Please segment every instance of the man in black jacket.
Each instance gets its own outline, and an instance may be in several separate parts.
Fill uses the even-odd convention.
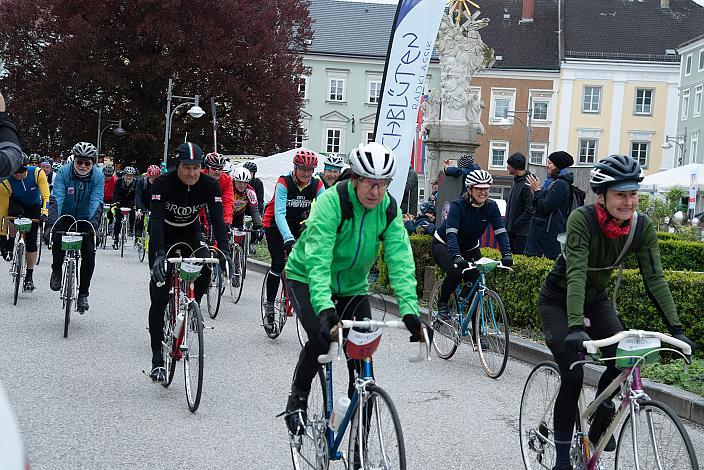
[[[507,170],[510,175],[514,176],[514,181],[508,197],[505,220],[505,224],[508,234],[512,251],[515,254],[523,254],[524,251],[532,216],[534,212],[533,203],[533,194],[526,182],[529,172],[526,171],[526,159],[523,154],[516,152],[509,157],[507,161]]]
[[[0,92],[0,179],[4,180],[9,176],[14,173],[15,170],[21,166],[23,159],[19,136],[15,127],[6,111],[6,104],[3,96]]]

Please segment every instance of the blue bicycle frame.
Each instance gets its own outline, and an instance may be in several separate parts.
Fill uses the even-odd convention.
[[[473,284],[469,294],[463,297],[461,294],[462,288],[466,285],[464,281],[459,284],[455,290],[456,297],[458,301],[458,316],[461,327],[461,332],[462,336],[469,336],[469,325],[470,321],[476,314],[478,308],[481,304],[485,283],[485,273],[480,273],[479,279]],[[493,304],[490,304],[492,322],[494,317]],[[481,325],[480,325],[482,332],[484,329],[483,318],[480,317]],[[464,319],[463,312],[468,311],[469,313]],[[467,305],[472,298],[471,304],[467,310]]]
[[[329,447],[329,458],[332,460],[339,460],[343,457],[339,448],[346,433],[347,427],[350,422],[353,415],[357,410],[359,397],[359,391],[355,390],[345,415],[339,426],[337,436],[329,424],[327,428],[327,440]],[[326,398],[326,417],[329,423],[332,415],[333,407],[333,398],[332,363],[327,363],[325,366],[327,384],[326,389],[328,395]],[[362,380],[373,380],[373,368],[371,358],[362,359]]]

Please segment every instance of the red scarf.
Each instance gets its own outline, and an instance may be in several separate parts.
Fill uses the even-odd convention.
[[[595,206],[597,221],[602,232],[608,239],[614,239],[628,235],[631,229],[630,220],[623,225],[618,225],[613,218],[609,214],[603,205],[597,203]]]

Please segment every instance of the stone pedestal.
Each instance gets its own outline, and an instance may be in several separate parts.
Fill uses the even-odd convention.
[[[425,141],[428,150],[425,172],[426,176],[425,181],[425,194],[430,194],[431,182],[437,178],[439,173],[443,170],[444,160],[457,160],[460,156],[468,153],[474,154],[479,145],[476,138],[477,132],[474,126],[466,122],[449,121],[444,120],[429,126],[430,132]]]

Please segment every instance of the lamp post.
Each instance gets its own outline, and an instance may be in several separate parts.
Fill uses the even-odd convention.
[[[687,149],[687,127],[685,127],[683,135],[678,135],[672,136],[666,135],[665,140],[661,147],[661,148],[666,149],[673,149],[673,143],[679,147],[680,151],[678,162],[678,166],[684,165],[684,159]]]
[[[100,154],[102,145],[102,136],[105,131],[110,128],[115,128],[113,133],[119,137],[124,136],[127,132],[122,126],[122,120],[108,120],[108,126],[102,128],[102,110],[99,110],[98,123],[98,127],[96,147],[99,158]]]
[[[202,117],[205,113],[199,105],[200,95],[196,95],[191,97],[174,95],[172,94],[173,84],[173,79],[169,79],[167,93],[167,99],[165,131],[163,154],[163,164],[166,169],[168,153],[168,144],[170,139],[172,119],[174,114],[178,108],[191,104],[192,106],[187,113],[192,117],[196,119]],[[186,101],[178,105],[172,110],[171,105],[173,99],[184,100]]]
[[[499,121],[498,126],[505,130],[510,129],[513,125],[512,119],[516,119],[523,125],[526,130],[525,149],[525,155],[528,160],[530,159],[530,148],[532,129],[532,110],[528,110],[524,111],[504,111],[504,117]],[[527,122],[524,121],[516,115],[523,114],[527,115]]]

